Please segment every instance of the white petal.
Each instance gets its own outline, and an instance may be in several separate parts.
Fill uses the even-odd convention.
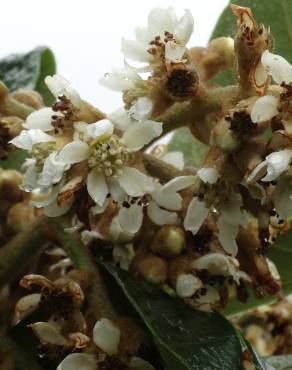
[[[248,177],[247,180],[248,184],[250,182],[254,182],[259,180],[260,179],[265,175],[267,166],[267,161],[262,161],[264,162],[259,163],[253,170]]]
[[[147,120],[147,121],[140,122],[130,128],[129,130],[125,132],[122,138],[122,142],[129,148],[132,150],[138,150],[150,142],[154,139],[162,134],[162,123],[154,121]]]
[[[155,224],[160,225],[174,224],[177,220],[177,214],[173,212],[169,212],[160,208],[154,201],[151,201],[148,206],[147,209],[147,213],[149,217]]]
[[[136,120],[143,120],[147,119],[151,116],[153,108],[153,104],[151,100],[149,98],[145,97],[139,97],[136,102],[131,108],[129,112]]]
[[[205,183],[214,184],[217,182],[219,176],[218,172],[216,168],[209,167],[205,167],[200,169],[197,171],[197,174],[201,180]]]
[[[62,336],[55,326],[46,322],[38,322],[31,325],[30,326],[32,329],[35,335],[40,339],[41,343],[50,345],[51,343],[52,345],[67,346],[68,342],[65,337]]]
[[[92,170],[88,175],[87,180],[87,188],[88,192],[91,197],[97,204],[101,206],[104,202],[109,191],[104,175],[96,170]]]
[[[55,201],[44,207],[43,211],[45,215],[46,215],[49,217],[58,217],[68,212],[72,205],[73,201],[73,199],[71,202],[67,203],[63,206],[62,207],[58,206],[57,201],[56,199]]]
[[[117,354],[118,350],[118,346],[120,341],[120,334],[121,336],[120,330],[116,325],[106,318],[101,318],[101,320],[97,321],[93,329],[93,337],[94,343],[106,353],[109,355]]]
[[[22,190],[27,191],[29,192],[38,187],[37,182],[38,177],[39,173],[34,164],[33,164],[29,166],[28,167],[25,173],[23,174],[21,188]]]
[[[131,40],[127,40],[123,38],[122,41],[122,47],[121,49],[125,57],[134,60],[141,62],[149,62],[154,59],[153,58],[153,56],[146,50],[150,49],[150,45]]]
[[[171,210],[177,211],[181,209],[182,205],[182,198],[178,193],[165,190],[163,192],[162,188],[161,190],[155,191],[151,194],[153,199],[157,204],[166,209]]]
[[[23,297],[19,299],[15,307],[15,320],[17,324],[20,321],[29,314],[33,312],[38,306],[40,302],[41,298],[41,294],[37,293],[33,294],[30,294]]]
[[[155,370],[155,368],[148,362],[140,358],[136,357],[132,357],[129,364],[129,369],[132,370]]]
[[[84,353],[73,353],[75,354],[70,354],[64,358],[64,359],[59,365],[56,370],[96,370],[97,368],[97,361],[95,357],[93,355]]]
[[[173,166],[179,170],[183,170],[184,166],[184,157],[182,152],[169,152],[162,156],[164,157],[160,158],[167,163]]]
[[[262,181],[273,181],[285,171],[289,168],[290,161],[292,156],[292,151],[290,150],[282,150],[280,151],[271,153],[266,157],[267,169],[267,174],[263,179],[262,177]]]
[[[110,136],[113,134],[114,128],[113,124],[108,120],[106,119],[104,119],[92,124],[88,124],[86,127],[87,129],[87,133],[88,137],[97,138],[99,138],[105,136]]]
[[[42,170],[39,176],[39,178],[37,182],[39,186],[50,186],[53,184],[55,184],[60,181],[64,173],[68,168],[68,164],[62,162],[58,160],[57,152],[52,152],[46,159]]]
[[[257,123],[261,123],[267,121],[278,114],[279,113],[278,108],[279,102],[277,98],[273,96],[266,95],[266,96],[261,97],[257,100],[252,109],[251,114],[251,118],[252,122]]]
[[[194,20],[190,10],[186,9],[184,14],[179,20],[176,26],[175,35],[175,39],[179,42],[185,45],[189,40],[193,32],[194,26]]]
[[[118,215],[118,219],[121,229],[126,232],[134,234],[138,232],[142,224],[143,218],[143,211],[142,207],[136,204],[132,204],[129,208],[123,207],[120,208]]]
[[[118,217],[114,217],[110,225],[110,232],[111,240],[116,242],[119,243],[128,243],[132,242],[132,241],[135,236],[135,234],[124,232],[121,228],[118,219]]]
[[[62,117],[64,115],[60,112],[56,112],[51,109],[53,108],[46,107],[38,110],[32,113],[28,116],[24,125],[23,126],[28,129],[39,129],[45,132],[50,131],[54,129],[51,123],[52,123],[52,116]]]
[[[20,135],[17,136],[10,141],[12,144],[19,148],[31,151],[34,144],[45,142],[55,142],[55,138],[43,132],[42,130],[38,129],[32,129],[28,130],[25,130],[21,131]]]
[[[125,167],[123,171],[122,175],[118,176],[118,181],[120,185],[125,191],[129,195],[134,197],[141,196],[152,191],[153,187],[153,182],[151,178],[146,175],[135,168]]]
[[[228,201],[221,203],[220,207],[221,217],[225,219],[228,223],[235,225],[244,225],[246,221],[246,219],[244,215],[241,210],[241,208],[243,204],[241,195],[237,193],[235,193],[230,196]]]
[[[112,199],[117,202],[121,203],[125,200],[126,194],[119,184],[116,178],[109,178],[108,181],[109,192],[111,196]]]
[[[272,195],[275,207],[280,219],[285,219],[288,217],[292,216],[292,188],[291,179],[284,177],[286,178],[281,178],[278,182]]]
[[[168,60],[175,62],[182,60],[183,55],[185,54],[186,48],[184,45],[177,44],[175,41],[170,41],[166,43],[165,48],[165,58]]]
[[[102,205],[98,205],[98,204],[93,207],[90,208],[90,213],[93,215],[95,215],[103,213],[105,211],[109,204],[109,199],[106,199]]]
[[[69,82],[63,77],[63,76],[55,74],[54,76],[48,76],[45,78],[45,82],[47,86],[53,95],[57,98],[64,95],[69,99],[76,108],[80,108],[79,107],[81,103],[81,99],[77,91],[73,89]]]
[[[114,125],[117,129],[123,131],[123,132],[126,131],[134,125],[138,124],[135,122],[137,121],[132,120],[127,111],[123,108],[119,108],[119,109],[113,112],[106,117],[114,124]]]
[[[136,82],[140,80],[140,76],[136,73],[135,69],[126,67],[127,68],[119,69],[114,69],[110,72],[112,73],[108,73],[102,78],[101,78],[99,82],[104,86],[112,90],[117,91],[123,91],[128,90],[136,88],[135,87]]]
[[[190,231],[195,235],[199,230],[206,218],[210,210],[206,207],[204,202],[199,200],[198,198],[194,197],[188,207],[185,219],[184,220],[184,228],[188,231]]]
[[[196,177],[194,176],[179,176],[174,178],[168,182],[162,187],[162,191],[176,192],[180,191],[189,187],[195,183]]]
[[[159,36],[164,37],[164,32],[167,31],[173,34],[174,34],[175,30],[175,27],[178,21],[175,13],[173,8],[171,7],[166,8],[162,8],[156,7],[158,8],[153,8],[150,12],[148,16],[148,32],[152,33],[152,38],[159,35]],[[152,40],[147,40],[150,41]]]
[[[272,75],[272,77],[276,83],[280,84],[283,82],[287,83],[291,83],[292,81],[292,66],[282,57],[278,55],[271,53],[267,50],[263,52],[261,59],[262,64],[266,67],[267,72]]]
[[[235,239],[236,239],[238,232],[239,226],[236,224],[232,224],[226,221],[223,217],[219,217],[217,224],[219,229],[219,235],[218,237],[221,244],[225,251],[233,256],[236,256],[238,251],[238,247]]]
[[[89,155],[89,148],[87,144],[86,143],[79,140],[76,140],[65,145],[58,155],[58,159],[59,161],[64,163],[71,164],[77,163],[87,159]]]
[[[183,298],[187,298],[193,296],[197,290],[201,288],[203,284],[199,278],[191,274],[182,274],[178,276],[176,283],[176,291],[178,296]]]

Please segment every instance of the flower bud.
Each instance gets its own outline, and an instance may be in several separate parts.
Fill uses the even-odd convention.
[[[0,120],[0,129],[6,129],[9,140],[19,135],[23,128],[22,125],[24,122],[23,120],[15,116],[8,116],[4,117],[1,117]]]
[[[21,202],[17,203],[10,208],[8,212],[6,222],[8,227],[9,227],[16,233],[23,231],[36,219],[36,216],[33,208],[28,207],[28,205]]]
[[[168,266],[167,262],[163,259],[159,257],[152,254],[144,254],[144,253],[135,256],[132,263],[131,267],[134,272],[143,278],[148,282],[154,284],[164,284],[167,279],[167,274]]]
[[[168,225],[163,227],[155,234],[153,242],[151,246],[151,251],[156,254],[158,254],[164,257],[169,258],[178,257],[176,256],[180,255],[186,244],[185,233],[183,229],[176,226]]]
[[[8,92],[8,89],[5,84],[1,81],[0,82],[0,100],[4,99],[8,94],[9,90]]]
[[[43,107],[44,107],[44,102],[42,97],[37,91],[21,89],[19,89],[11,93],[11,98],[12,97],[19,102],[31,107],[37,110]]]
[[[186,255],[182,255],[184,256],[180,256],[173,259],[169,262],[168,277],[173,288],[176,288],[177,282],[178,277],[183,274],[187,274],[191,273],[192,267],[191,269],[191,264],[193,260],[192,256]]]
[[[12,202],[16,202],[21,200],[23,196],[23,194],[19,187],[22,181],[22,177],[20,173],[18,171],[12,170],[0,170],[0,196],[1,202],[3,198],[3,200]]]
[[[178,296],[182,298],[187,298],[193,296],[198,289],[202,288],[203,284],[199,278],[191,274],[182,274],[178,276],[176,283],[176,291]]]

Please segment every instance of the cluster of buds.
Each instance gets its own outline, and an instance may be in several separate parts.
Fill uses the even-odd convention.
[[[103,85],[123,93],[125,106],[107,115],[85,102],[64,78],[58,75],[46,77],[45,83],[57,100],[51,107],[45,107],[35,111],[28,116],[19,135],[10,141],[14,146],[26,150],[29,156],[23,167],[22,189],[30,194],[30,206],[40,208],[49,218],[74,213],[73,229],[79,231],[85,244],[97,245],[97,254],[111,247],[113,262],[163,289],[170,294],[179,296],[193,307],[210,310],[221,310],[233,295],[245,302],[248,297],[247,285],[252,286],[260,297],[270,293],[281,297],[281,281],[275,266],[265,255],[277,235],[287,231],[292,213],[291,131],[292,67],[285,59],[272,53],[272,44],[269,29],[257,24],[248,8],[232,6],[232,11],[238,18],[238,29],[235,39],[225,38],[214,40],[205,48],[188,49],[186,45],[193,31],[193,18],[188,10],[179,20],[172,9],[155,8],[149,15],[147,28],[136,28],[136,40],[123,40],[122,47],[125,58],[147,63],[140,69],[127,64],[122,70],[113,70],[100,81]],[[210,146],[201,168],[186,168],[181,153],[171,152],[152,156],[144,155],[150,144],[164,134],[181,126],[188,126],[195,137]],[[112,322],[102,318],[93,329],[93,341],[98,348],[88,355],[89,337],[81,336],[86,353],[70,354],[59,366],[60,370],[72,369],[70,362],[89,364],[85,369],[95,369],[100,360],[99,350],[106,355],[117,354],[123,332]],[[223,88],[209,83],[210,78],[234,64],[239,85]],[[73,351],[77,344],[67,331],[60,339]],[[49,295],[60,289],[59,284],[41,280],[46,284],[45,293]],[[139,365],[131,365],[135,351],[126,359],[122,356],[120,361],[133,369]],[[67,296],[71,294],[70,288],[62,281],[62,292]],[[149,73],[143,80],[143,72]],[[79,290],[80,304],[82,295]]]

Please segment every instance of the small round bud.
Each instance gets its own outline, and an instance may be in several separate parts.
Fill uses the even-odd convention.
[[[0,82],[0,100],[4,99],[7,95],[8,95],[9,91],[6,85],[1,81]]]
[[[43,107],[44,107],[44,102],[42,96],[36,91],[30,90],[20,89],[15,91],[11,94],[11,98],[12,97],[19,102],[31,107],[37,110]]]
[[[7,130],[8,136],[10,139],[15,137],[19,135],[23,128],[22,126],[24,122],[23,120],[15,116],[9,116],[5,117],[1,117],[0,120],[0,129],[3,128],[4,128]]]
[[[0,173],[0,199],[1,199],[12,202],[16,202],[21,200],[23,196],[23,194],[19,187],[22,181],[22,177],[20,173],[14,170],[5,170],[1,172]]]
[[[6,222],[8,227],[10,227],[13,231],[17,233],[23,231],[34,221],[36,217],[34,213],[34,209],[27,206],[26,204],[22,203],[17,203],[11,207],[8,212]]]
[[[180,255],[186,244],[185,233],[182,228],[175,226],[169,225],[161,228],[155,235],[153,242],[151,246],[151,251],[156,254],[158,254],[164,257],[171,258],[178,257],[176,256]]]
[[[200,279],[197,277],[191,274],[182,274],[178,276],[176,284],[176,291],[178,296],[182,298],[188,298],[194,295],[196,291],[202,287],[203,285]]]
[[[131,266],[132,270],[140,276],[144,278],[148,282],[154,284],[164,284],[167,279],[167,274],[168,266],[167,262],[163,259],[159,257],[152,254],[140,254],[135,257],[133,261]]]

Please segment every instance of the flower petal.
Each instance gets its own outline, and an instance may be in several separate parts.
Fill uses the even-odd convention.
[[[58,157],[57,152],[53,152],[48,156],[44,162],[43,168],[39,176],[38,181],[37,180],[38,185],[45,187],[46,186],[50,186],[53,184],[55,184],[60,181],[65,171],[68,169],[69,165],[58,160]]]
[[[152,179],[140,171],[135,168],[125,167],[122,174],[117,177],[118,181],[120,185],[125,191],[129,195],[134,197],[141,196],[152,191],[153,187],[153,183]]]
[[[278,108],[279,102],[277,98],[273,96],[266,95],[266,96],[261,97],[257,100],[252,109],[251,114],[251,118],[252,122],[257,123],[261,123],[269,120],[273,117],[277,115],[279,113]]]
[[[163,155],[162,160],[171,165],[179,170],[183,170],[185,164],[184,163],[184,157],[182,152],[172,151],[174,152],[169,152]]]
[[[162,123],[154,121],[147,120],[134,125],[125,132],[122,138],[122,142],[129,148],[136,151],[140,149],[154,139],[162,134]]]
[[[52,125],[52,116],[61,117],[64,115],[60,112],[56,112],[51,109],[53,108],[46,107],[38,110],[32,113],[28,116],[24,125],[23,126],[27,129],[39,129],[45,132],[53,130],[54,128]]]
[[[292,82],[292,66],[282,57],[278,55],[272,53],[267,50],[265,50],[262,55],[261,60],[262,63],[265,67],[267,71],[272,77],[276,83],[280,84],[284,82],[288,84]]]
[[[183,45],[178,44],[174,41],[168,41],[165,45],[165,58],[170,61],[175,62],[181,61],[183,56],[184,55],[186,51],[186,47]]]
[[[176,292],[179,297],[184,298],[188,298],[194,295],[198,289],[200,289],[203,285],[201,280],[197,277],[192,274],[182,274],[178,276],[176,283]]]
[[[42,130],[38,129],[31,129],[29,130],[25,130],[21,131],[21,133],[10,141],[13,145],[19,148],[31,151],[34,144],[45,142],[55,142],[55,138],[43,132]]]
[[[89,124],[86,126],[87,132],[88,137],[97,138],[99,138],[105,136],[110,136],[113,134],[114,128],[113,124],[108,120],[106,118],[95,123]]]
[[[175,192],[176,192],[180,191],[189,187],[195,183],[196,177],[191,175],[192,176],[178,176],[174,178],[168,182],[162,187],[162,191]]]
[[[185,230],[190,231],[195,235],[199,230],[206,218],[209,212],[209,210],[206,206],[204,202],[199,200],[197,197],[194,197],[188,207],[185,219],[184,220],[184,226]]]
[[[76,140],[65,145],[58,155],[58,161],[65,163],[70,165],[71,164],[77,163],[82,161],[88,159],[89,153],[89,149],[88,145],[80,140]]]
[[[143,211],[142,207],[136,204],[132,204],[129,208],[123,207],[120,208],[118,215],[118,219],[121,229],[126,232],[134,234],[138,232],[142,225],[143,217]]]
[[[218,172],[216,168],[209,167],[205,167],[200,169],[197,171],[197,174],[201,180],[205,183],[214,184],[217,182],[219,176]]]
[[[57,74],[56,74],[52,76],[47,76],[45,79],[45,83],[53,95],[57,98],[64,95],[67,97],[76,108],[79,108],[81,103],[81,99],[77,91],[73,89],[69,82],[62,76]]]
[[[123,38],[122,41],[122,45],[121,49],[125,57],[129,59],[134,60],[141,62],[149,62],[153,60],[153,56],[147,51],[150,47],[150,45],[149,45],[132,40],[127,40]]]
[[[152,113],[153,108],[153,104],[151,100],[149,98],[145,97],[139,97],[136,102],[131,108],[129,112],[129,114],[135,118],[137,120],[144,120],[150,117]]]
[[[163,192],[162,188],[161,190],[155,191],[150,195],[152,195],[152,199],[155,200],[158,205],[169,210],[177,211],[181,209],[182,205],[182,198],[178,193],[165,190]]]
[[[50,205],[45,206],[43,210],[44,214],[48,216],[49,217],[57,217],[62,215],[68,212],[72,205],[73,201],[73,199],[71,202],[67,203],[63,206],[59,206],[56,198],[56,200],[49,204]]]
[[[94,343],[108,355],[113,355],[118,353],[118,347],[120,340],[121,333],[119,328],[107,318],[102,318],[98,321],[97,321],[93,329],[93,337]]]
[[[111,69],[113,70],[100,79],[100,84],[114,91],[121,91],[130,90],[134,88],[137,81],[141,80],[140,76],[137,73],[134,68],[126,67],[122,69]]]
[[[219,217],[217,224],[219,229],[219,233],[218,237],[220,242],[222,246],[225,251],[233,256],[236,256],[238,252],[238,247],[236,241],[236,239],[238,232],[239,227],[238,224],[232,224],[227,221],[223,217]]]
[[[174,212],[169,212],[160,208],[155,201],[151,201],[148,206],[147,209],[147,213],[149,217],[155,224],[160,225],[174,224],[177,220],[177,214]]]
[[[88,175],[87,180],[87,188],[88,192],[91,197],[98,205],[102,206],[104,202],[109,191],[104,175],[96,170],[92,170]]]
[[[290,161],[292,156],[292,150],[282,150],[280,151],[271,153],[266,157],[267,169],[267,174],[263,179],[262,177],[262,181],[273,181],[285,171],[289,168]]]
[[[123,108],[119,108],[119,109],[113,112],[106,117],[114,124],[114,125],[117,129],[124,132],[125,131],[126,131],[134,125],[136,124],[136,121],[132,120],[127,111]]]
[[[222,203],[221,202],[220,209],[221,217],[229,223],[235,225],[243,225],[246,223],[246,219],[244,215],[241,210],[243,203],[241,195],[239,193],[235,193],[230,196],[228,200]]]
[[[276,210],[279,215],[280,220],[281,219],[285,219],[291,216],[292,216],[292,183],[290,178],[286,177],[282,178],[278,181],[274,191],[273,190],[272,196]]]
[[[185,45],[189,40],[193,32],[194,26],[194,20],[192,15],[189,9],[186,9],[184,14],[179,20],[176,25],[175,33],[175,37],[176,41]]]
[[[57,370],[96,370],[97,368],[97,361],[95,357],[93,355],[84,353],[74,353],[67,356],[66,356],[62,362],[58,365]]]

